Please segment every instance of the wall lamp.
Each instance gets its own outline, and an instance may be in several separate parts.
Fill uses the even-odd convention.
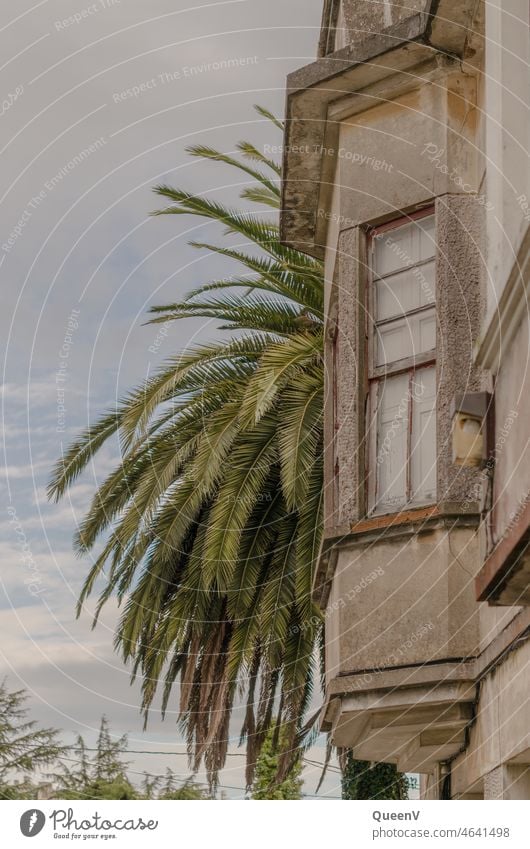
[[[455,395],[451,406],[452,428],[452,445],[453,463],[460,466],[476,468],[485,465],[490,457],[494,435],[493,404],[493,396],[487,392],[476,392]]]

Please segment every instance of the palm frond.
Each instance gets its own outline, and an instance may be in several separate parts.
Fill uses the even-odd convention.
[[[280,199],[278,195],[265,187],[252,187],[250,188],[245,188],[241,193],[241,198],[256,203],[265,205],[276,209],[280,209]]]
[[[250,167],[243,162],[239,161],[230,155],[224,154],[208,146],[202,145],[195,145],[185,148],[190,155],[204,159],[225,163],[242,171],[266,188],[272,194],[279,198],[280,192],[277,181],[275,182],[260,171]]]
[[[245,157],[255,161],[257,161],[267,166],[279,176],[281,176],[281,167],[273,160],[267,157],[251,143],[247,141],[241,141],[235,146]]]
[[[255,103],[254,108],[258,114],[265,118],[269,120],[279,129],[283,132],[285,124],[279,120],[268,110],[260,105],[256,104]]]

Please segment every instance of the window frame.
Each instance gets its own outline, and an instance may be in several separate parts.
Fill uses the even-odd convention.
[[[412,450],[413,404],[409,403],[407,413],[405,500],[397,506],[377,505],[377,486],[378,480],[377,465],[379,424],[378,411],[378,389],[387,378],[409,374],[409,399],[411,395],[411,387],[418,372],[435,367],[435,394],[437,385],[437,356],[438,332],[436,327],[434,349],[377,366],[377,326],[395,321],[399,318],[399,313],[380,322],[376,321],[376,277],[374,273],[374,262],[376,238],[413,222],[432,217],[436,226],[434,204],[419,211],[394,219],[380,226],[370,228],[367,234],[367,276],[366,345],[366,379],[367,393],[366,416],[367,443],[366,460],[366,500],[368,516],[392,515],[402,511],[429,506],[437,502],[437,491],[433,499],[417,501],[412,498]],[[422,267],[434,261],[435,295],[434,303],[423,305],[405,312],[404,317],[426,313],[434,307],[436,317],[437,292],[436,281],[436,245],[433,257],[394,269],[388,276],[410,268]],[[436,401],[434,411],[436,418]]]

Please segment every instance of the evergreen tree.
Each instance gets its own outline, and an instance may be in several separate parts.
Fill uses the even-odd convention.
[[[127,735],[122,735],[117,741],[112,739],[108,721],[104,715],[101,720],[100,728],[94,754],[90,753],[82,736],[79,735],[73,751],[71,767],[63,765],[60,773],[54,776],[57,786],[55,797],[70,800],[92,799],[97,800],[131,800],[135,799],[190,800],[208,798],[201,788],[189,778],[179,786],[173,772],[168,767],[163,783],[161,776],[153,776],[145,772],[141,785],[141,790],[137,791],[127,775],[128,762],[124,759],[128,745]]]
[[[144,777],[142,783],[142,798],[149,800],[157,798],[157,793],[161,779],[159,776],[152,776],[148,773],[144,771]]]
[[[190,779],[188,779],[179,786],[169,790],[167,788],[157,797],[161,800],[199,800],[209,798],[208,794],[197,784]]]
[[[73,750],[75,761],[74,767],[62,766],[62,771],[54,776],[58,783],[56,797],[67,799],[136,799],[137,794],[126,774],[127,763],[122,759],[127,747],[127,734],[116,740],[112,740],[107,719],[102,716],[94,758],[90,758],[84,739],[80,734]]]
[[[123,761],[122,755],[126,752],[128,743],[127,735],[122,735],[118,740],[113,741],[110,734],[108,721],[106,717],[102,716],[96,747],[97,749],[95,761],[95,777],[97,780],[110,781],[114,781],[124,775],[128,763]]]
[[[29,779],[37,771],[53,762],[66,749],[58,743],[58,731],[46,728],[39,729],[36,722],[27,719],[28,710],[25,706],[28,697],[25,690],[8,691],[5,680],[0,683],[0,799],[34,798],[36,794],[35,782]]]

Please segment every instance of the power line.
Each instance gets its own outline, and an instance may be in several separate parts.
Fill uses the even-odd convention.
[[[123,753],[125,756],[129,754],[148,754],[157,755],[180,756],[188,756],[187,751],[178,752],[149,750],[138,750],[126,749]],[[245,753],[236,752],[232,753],[228,752],[226,756],[233,757],[246,757]],[[85,751],[98,752],[98,748],[93,748],[85,747]],[[75,746],[71,748],[75,748]]]
[[[321,762],[311,760],[307,758],[303,758],[303,761],[307,764],[311,766],[318,767],[323,769],[325,768],[327,772],[332,772],[337,774],[342,775],[342,771],[334,765],[329,764],[327,765]]]
[[[132,774],[150,778],[165,778],[168,776],[164,773],[150,773],[143,771],[128,769],[127,772]],[[326,795],[302,793],[302,798],[329,799],[341,800],[340,797]],[[248,791],[243,787],[238,787],[230,785],[218,784],[217,787],[222,790],[235,790],[244,794]],[[82,763],[79,759],[63,756],[57,756],[57,760],[62,760],[74,763]],[[151,750],[129,750],[123,754],[134,753],[159,754]],[[313,762],[302,759],[312,765],[324,766],[319,762]],[[194,783],[206,789],[204,782],[196,781]],[[183,778],[185,774],[174,774],[176,778]],[[245,757],[244,753],[232,753],[235,755]],[[185,753],[177,753],[165,752],[162,754],[187,754]],[[97,749],[90,748],[86,748],[86,751],[97,751]]]

